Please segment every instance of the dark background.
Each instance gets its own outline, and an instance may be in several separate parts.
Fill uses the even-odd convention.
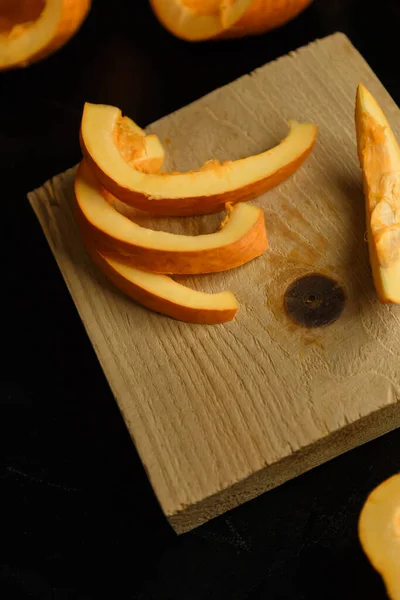
[[[400,431],[382,437],[272,491],[181,537],[175,535],[162,515],[75,308],[39,226],[26,200],[27,192],[80,160],[78,132],[83,101],[116,104],[143,126],[280,55],[335,31],[344,31],[368,61],[396,101],[400,104],[399,50],[400,1],[381,0],[368,6],[365,0],[319,0],[288,26],[254,39],[192,45],[171,37],[155,20],[145,0],[95,0],[89,17],[76,37],[54,56],[27,69],[0,74],[0,157],[2,224],[2,334],[0,417],[0,598],[5,599],[119,599],[192,600],[207,598],[241,600],[385,598],[383,585],[361,550],[357,536],[358,514],[369,490],[400,469]]]

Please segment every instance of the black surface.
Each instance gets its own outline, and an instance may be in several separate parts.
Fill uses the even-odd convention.
[[[29,69],[0,74],[0,144],[2,227],[2,338],[0,425],[1,462],[0,481],[0,597],[5,600],[32,598],[64,600],[109,598],[170,600],[214,598],[244,599],[385,599],[383,585],[361,551],[356,530],[359,511],[369,490],[400,469],[400,430],[334,460],[185,535],[176,537],[163,518],[78,315],[40,228],[26,200],[26,192],[79,161],[78,127],[84,100],[118,105],[143,126],[278,56],[338,29],[345,32],[371,65],[396,101],[400,104],[399,49],[400,2],[383,0],[368,7],[365,0],[318,0],[295,21],[276,31],[254,39],[192,45],[173,38],[158,25],[144,0],[95,0],[90,16],[79,34],[62,51]]]

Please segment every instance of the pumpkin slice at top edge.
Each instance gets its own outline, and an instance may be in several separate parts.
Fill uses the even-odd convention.
[[[80,28],[90,9],[91,0],[1,0],[0,5],[0,70],[21,67],[40,60],[51,54],[63,46]]]
[[[297,16],[304,8],[310,4],[312,0],[149,0],[154,13],[162,25],[172,34],[187,41],[201,41],[215,38],[238,37],[262,33],[280,26]]]

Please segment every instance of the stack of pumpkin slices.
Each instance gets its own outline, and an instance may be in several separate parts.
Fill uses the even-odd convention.
[[[83,159],[78,168],[75,183],[74,213],[86,247],[93,260],[113,283],[126,294],[149,309],[186,322],[208,324],[222,323],[234,319],[238,306],[235,296],[229,291],[211,294],[193,290],[173,280],[170,276],[220,272],[240,266],[262,255],[268,248],[263,209],[246,202],[264,193],[291,175],[303,162],[312,150],[317,136],[317,128],[314,124],[290,121],[288,134],[278,145],[260,154],[233,161],[220,162],[211,160],[196,171],[167,173],[160,172],[164,157],[164,150],[157,136],[148,135],[116,107],[86,103],[82,115],[80,134]],[[116,200],[152,215],[171,217],[201,215],[227,211],[218,231],[214,233],[191,236],[155,231],[141,226],[114,208]]]

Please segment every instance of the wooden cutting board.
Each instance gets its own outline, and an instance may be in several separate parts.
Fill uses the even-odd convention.
[[[210,158],[233,159],[256,153],[278,143],[286,134],[288,118],[313,121],[319,125],[319,137],[313,154],[293,177],[255,202],[265,210],[270,247],[264,256],[240,268],[221,274],[179,278],[193,288],[209,291],[232,289],[241,305],[235,321],[219,326],[191,326],[147,311],[117,291],[91,263],[83,247],[71,213],[72,186],[75,168],[28,195],[95,349],[165,515],[178,533],[185,531],[329,459],[400,425],[400,308],[377,303],[368,260],[361,175],[357,160],[354,121],[354,102],[358,82],[362,80],[381,103],[398,136],[400,132],[400,111],[356,49],[343,34],[334,34],[267,65],[153,124],[149,129],[168,144],[168,168],[184,170],[197,167]],[[220,216],[191,218],[140,220],[157,228],[190,234],[214,231]],[[307,327],[295,323],[311,313],[317,324],[333,321],[323,327]]]

